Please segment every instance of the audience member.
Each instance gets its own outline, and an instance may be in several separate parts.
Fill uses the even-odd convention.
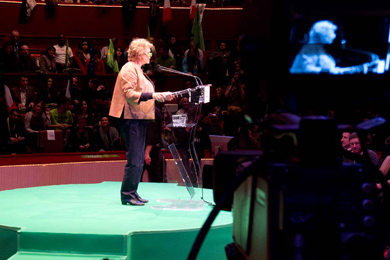
[[[79,81],[77,76],[73,76],[72,79],[72,86],[73,84],[72,91],[72,104],[77,106],[78,105],[79,105],[80,100],[84,99],[83,97],[84,89],[79,85]]]
[[[116,61],[118,65],[118,69],[119,71],[122,67],[127,61],[125,58],[125,56],[122,48],[121,47],[117,47],[115,50],[114,58],[114,62]],[[106,66],[106,73],[114,73],[114,69],[107,65],[106,61],[105,60]]]
[[[106,90],[106,87],[104,85],[100,84],[96,87],[95,94],[95,99],[97,99],[101,101],[102,103],[110,97]]]
[[[249,135],[253,149],[259,150],[263,148],[262,143],[263,134],[264,126],[262,126],[262,122],[261,122],[258,120],[256,120],[253,125],[253,129],[249,129]]]
[[[90,79],[88,83],[88,88],[84,89],[81,98],[85,100],[89,103],[90,103],[94,100],[98,100],[100,104],[104,102],[103,101],[109,98],[109,96],[104,85],[100,84],[98,78],[94,77]]]
[[[84,88],[79,85],[78,77],[74,77],[73,80],[73,94],[72,96],[75,104],[78,105],[81,100],[86,100],[88,104],[91,104],[91,101],[95,99],[96,95],[95,91],[99,84],[99,82],[97,78],[93,77],[89,79],[88,83],[88,87],[84,87]]]
[[[191,37],[189,45],[189,47],[184,53],[184,57],[187,57],[191,50],[195,50],[195,52],[199,58],[201,58],[203,61],[203,55],[204,57],[203,51],[195,46],[194,43],[194,37]]]
[[[82,152],[91,151],[93,148],[93,132],[92,128],[86,126],[87,120],[82,116],[81,116],[77,118],[77,125],[71,129],[69,134],[67,146],[68,151],[73,152]]]
[[[45,53],[39,57],[39,69],[40,70],[36,71],[44,74],[51,73],[58,73],[58,70],[57,70],[55,57],[54,57],[56,50],[52,45],[51,47],[51,45],[47,47]]]
[[[241,80],[241,76],[239,72],[237,71],[234,75],[231,80],[231,82],[226,89],[225,94],[226,99],[227,98],[228,108],[229,110],[229,106],[234,106],[242,108],[245,104],[245,85],[243,81]]]
[[[178,105],[179,108],[177,112],[176,110],[176,114],[179,115],[184,114],[188,114],[190,106],[189,98],[186,96],[185,96],[181,98]]]
[[[153,44],[152,48],[151,46],[151,51],[152,55],[151,62],[154,62],[157,57],[157,51],[155,45],[155,41],[154,37],[150,37],[149,40],[151,44]]]
[[[23,113],[23,114],[28,111],[26,110],[31,110],[34,104],[34,100],[36,99],[37,93],[34,89],[33,87],[29,86],[29,80],[27,76],[23,74],[20,77],[20,79],[19,86],[18,86],[11,88],[11,92],[13,100],[18,107],[19,111],[19,113]]]
[[[169,50],[167,46],[164,45],[159,47],[156,60],[154,66],[154,70],[155,72],[159,70],[158,69],[157,66],[159,65],[172,69],[176,69],[176,61],[173,57],[169,56],[168,52]]]
[[[90,55],[91,45],[88,40],[81,40],[79,43],[78,48],[76,51],[76,55],[80,61],[82,65],[82,66],[86,67],[86,61],[91,58]]]
[[[223,135],[223,128],[224,122],[222,118],[221,117],[221,111],[220,107],[216,106],[212,110],[207,116],[202,119],[202,127],[204,132],[208,135]]]
[[[127,60],[126,60],[124,55],[124,51],[121,47],[117,47],[115,50],[115,54],[114,59],[117,61],[118,65],[118,66],[119,71],[126,62],[127,64]]]
[[[380,170],[386,177],[390,169],[390,137],[387,137],[384,142],[383,148],[380,151],[380,158],[379,160]]]
[[[365,163],[370,163],[375,166],[379,168],[379,159],[377,154],[375,151],[368,149],[362,149],[361,141],[357,133],[353,132],[355,133],[351,133],[349,139],[350,145],[351,151],[350,149],[350,154],[345,154],[343,162]]]
[[[167,45],[168,47],[169,52],[169,56],[170,56],[175,59],[176,63],[175,64],[177,70],[182,71],[182,66],[183,52],[177,41],[177,39],[175,36],[171,36],[171,37]]]
[[[37,66],[36,59],[32,57],[31,57],[30,53],[29,48],[27,45],[23,45],[20,49],[20,53],[17,61],[18,71],[24,73],[35,73],[37,70]]]
[[[40,100],[44,101],[47,106],[51,108],[52,108],[56,107],[60,96],[60,91],[56,90],[53,85],[53,78],[49,77],[47,79],[45,87],[39,92],[38,97]]]
[[[237,72],[232,79],[230,84],[227,88],[225,92],[225,97],[227,98],[228,108],[225,117],[224,134],[231,136],[235,136],[237,133],[241,123],[243,119],[243,113],[245,106],[245,85],[240,79]]]
[[[55,57],[57,69],[59,73],[62,73],[64,69],[68,67],[69,65],[73,63],[73,53],[72,48],[68,45],[69,61],[67,65],[66,62],[66,49],[67,49],[65,36],[63,34],[59,34],[57,38],[57,44],[53,47],[56,49],[54,57]]]
[[[3,49],[1,50],[0,61],[0,70],[6,72],[17,72],[17,57],[15,53],[13,51],[13,46],[11,41],[8,41],[3,44]]]
[[[343,131],[341,140],[342,146],[342,148],[346,151],[351,151],[351,148],[349,138],[351,133],[349,132],[344,132]]]
[[[76,108],[76,117],[75,115],[76,120],[81,117],[85,119],[85,127],[87,127],[92,129],[99,124],[97,123],[99,122],[95,122],[95,118],[93,113],[89,110],[87,101],[85,100],[81,100],[79,104]]]
[[[7,141],[6,151],[11,154],[15,153],[17,154],[24,153],[28,152],[25,140],[26,138],[26,131],[23,123],[20,119],[20,113],[18,109],[11,109],[9,112],[9,116],[7,119],[7,128],[8,130],[5,137]]]
[[[111,126],[109,120],[108,116],[104,115],[103,115],[100,120],[100,124],[98,128],[94,131],[94,138],[95,150],[98,151],[109,151],[118,150],[120,146],[120,138],[118,130],[113,126]]]
[[[20,41],[20,34],[18,30],[12,30],[10,37],[10,42],[11,42],[13,47],[13,51],[15,54],[18,59],[20,53],[21,47],[21,46],[25,45],[25,43]]]
[[[176,60],[168,55],[168,49],[166,45],[162,44],[157,47],[158,53],[157,51],[157,56],[152,69],[154,78],[155,88],[158,89],[163,88],[167,81],[166,74],[163,70],[159,70],[159,66],[167,67],[168,68],[172,69],[176,69]]]
[[[263,132],[261,131],[260,122],[256,122],[252,123],[243,123],[239,128],[238,132],[237,149],[243,149],[258,150],[262,149],[262,144],[261,140],[262,138]]]
[[[100,51],[101,55],[101,59],[105,62],[103,63],[107,63],[107,58],[109,47],[109,45],[105,45],[107,46],[102,47]],[[114,48],[117,44],[117,38],[112,38],[111,41],[113,42]]]
[[[97,50],[94,54],[94,57],[93,62],[94,62],[93,66],[93,70],[96,75],[102,75],[106,74],[105,68],[105,64],[103,60],[101,58],[101,53],[98,51]],[[88,68],[91,61],[91,57],[90,59],[87,59],[85,63],[86,67]]]
[[[227,110],[228,105],[227,104],[227,98],[226,98],[224,89],[221,87],[216,87],[214,90],[214,95],[211,96],[211,98],[210,102],[205,104],[206,105],[202,107],[204,113],[202,114],[206,115],[210,113],[214,107],[219,107],[220,109],[221,115],[225,115]]]
[[[231,53],[226,46],[226,42],[220,42],[219,49],[211,53],[207,58],[206,64],[207,82],[215,86],[226,86],[228,85],[233,74],[235,70],[235,66],[231,59]]]
[[[124,51],[123,48],[119,47],[118,46],[115,50],[116,56],[115,56],[118,63],[118,66],[119,70],[121,69],[124,64],[128,62],[124,55]]]
[[[386,157],[390,155],[390,136],[386,137],[388,138],[385,138],[383,147],[382,148],[380,151],[381,153],[380,159],[380,163],[382,163]]]
[[[50,128],[51,124],[50,118],[48,114],[46,114],[45,105],[44,101],[37,101],[32,110],[26,113],[24,120],[24,126],[27,132],[26,141],[28,147],[33,151],[37,151],[38,146],[39,130],[46,130]]]
[[[70,109],[71,102],[70,99],[66,98],[60,98],[57,104],[57,108],[50,110],[49,114],[50,116],[51,123],[51,127],[63,130],[65,134],[65,130],[71,127],[74,122],[72,113]]]
[[[89,110],[92,114],[94,119],[93,121],[98,123],[99,124],[101,117],[108,114],[109,110],[109,106],[110,104],[111,98],[106,100],[105,101],[100,99],[95,99],[88,103]],[[111,120],[116,120],[110,117],[110,125],[113,125],[113,122]],[[118,127],[115,128],[119,129]]]
[[[192,47],[186,51],[182,61],[182,68],[183,72],[188,73],[194,75],[203,73],[203,52],[201,56],[200,53],[201,50],[194,46]]]

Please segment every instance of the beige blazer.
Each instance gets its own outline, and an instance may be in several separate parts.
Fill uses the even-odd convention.
[[[120,118],[123,110],[124,112],[124,119],[141,119],[150,120],[155,118],[155,103],[153,98],[146,101],[138,102],[142,92],[154,92],[154,87],[152,82],[146,78],[140,66],[131,61],[123,66],[118,74],[114,89],[110,108],[109,115],[113,117]]]

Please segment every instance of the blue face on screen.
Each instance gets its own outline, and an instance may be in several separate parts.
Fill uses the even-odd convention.
[[[388,64],[386,67],[386,54],[382,58],[377,54],[372,51],[359,48],[349,48],[346,43],[348,39],[340,37],[339,44],[339,48],[334,48],[334,40],[338,37],[339,27],[333,22],[329,20],[318,20],[313,23],[309,31],[305,33],[305,37],[300,43],[300,48],[293,59],[290,69],[290,74],[317,74],[324,73],[337,75],[346,74],[367,74],[372,73],[381,74],[388,70]],[[364,41],[370,41],[370,35],[362,33],[362,28],[359,23],[355,26],[349,35],[356,33],[354,37]],[[340,34],[346,38],[348,26],[343,27],[345,31]],[[388,34],[388,28],[384,30]],[[333,48],[328,47],[333,45]],[[382,40],[387,41],[387,39]]]

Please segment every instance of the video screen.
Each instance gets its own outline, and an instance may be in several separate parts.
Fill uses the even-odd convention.
[[[312,15],[308,16],[301,14],[292,21],[289,28],[290,60],[289,70],[290,74],[328,74],[335,75],[358,74],[383,74],[388,73],[390,59],[389,52],[390,48],[389,31],[389,17],[377,16],[372,16],[360,14],[345,14],[341,13],[330,15]]]

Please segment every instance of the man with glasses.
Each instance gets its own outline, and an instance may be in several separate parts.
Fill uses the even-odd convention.
[[[361,144],[361,140],[356,132],[350,134],[349,140],[351,151],[350,149],[351,156],[348,156],[344,158],[344,162],[363,163],[370,163],[375,166],[379,168],[379,159],[377,154],[375,151],[368,149],[363,149]]]

